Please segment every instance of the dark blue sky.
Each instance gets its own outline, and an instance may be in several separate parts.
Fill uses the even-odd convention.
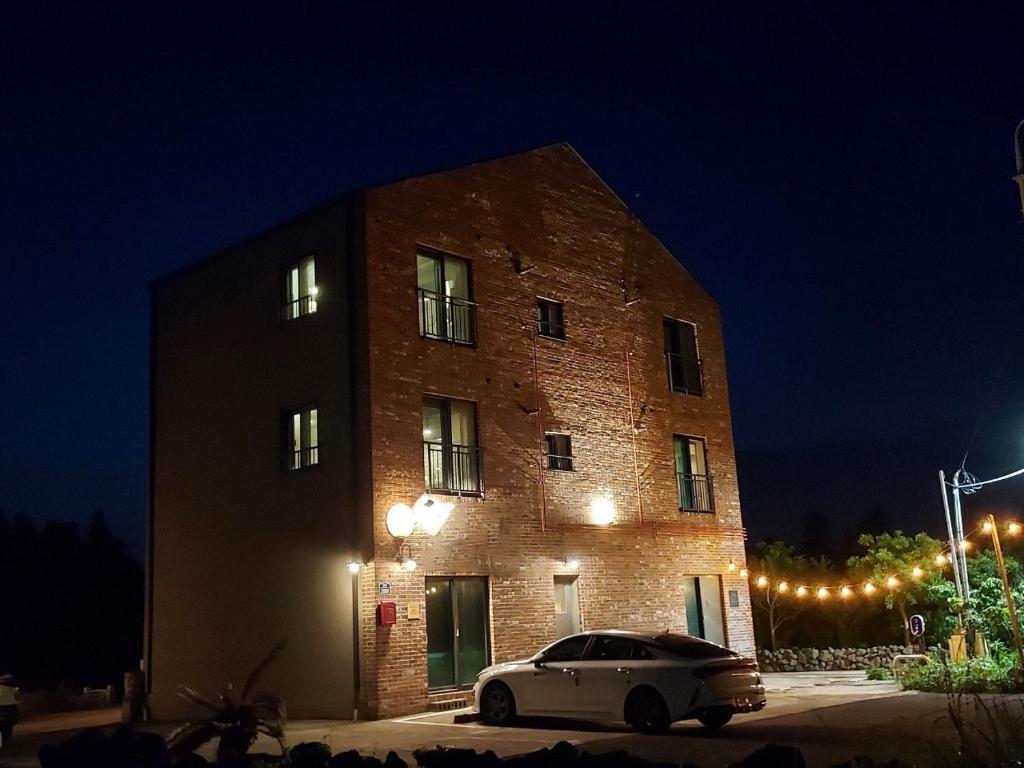
[[[376,3],[237,5],[231,10],[173,5],[36,6],[39,14],[9,17],[0,47],[4,76],[0,226],[5,291],[0,319],[0,509],[79,519],[101,506],[135,545],[142,539],[147,441],[148,280],[347,189],[561,140],[569,140],[721,303],[724,317],[745,513],[753,535],[788,535],[809,506],[823,506],[841,524],[871,504],[884,504],[905,528],[938,523],[934,470],[956,467],[983,412],[969,467],[985,476],[1024,465],[1024,363],[1021,328],[1024,258],[1010,137],[1024,110],[1024,5],[1009,2],[973,7],[926,3],[688,3],[514,3],[465,5]],[[1024,507],[1020,486],[998,503]]]

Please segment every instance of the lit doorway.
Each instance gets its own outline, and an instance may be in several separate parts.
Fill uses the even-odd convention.
[[[721,583],[719,576],[691,576],[684,578],[685,605],[688,633],[721,645],[725,644]]]
[[[425,579],[426,593],[428,687],[432,689],[459,688],[473,685],[479,672],[489,664],[488,604],[486,578],[478,577],[461,578],[429,577]]]
[[[564,637],[581,631],[581,623],[579,605],[577,576],[563,576],[555,575],[554,580],[554,607],[556,634],[558,638]]]

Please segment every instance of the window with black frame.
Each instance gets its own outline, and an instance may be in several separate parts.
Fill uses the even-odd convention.
[[[545,434],[547,467],[549,470],[574,471],[574,461],[572,453],[571,435],[563,433],[549,433]]]
[[[702,367],[697,343],[696,326],[692,323],[666,318],[663,323],[664,339],[664,351],[666,358],[670,390],[699,396],[703,396]]]
[[[281,316],[283,320],[290,320],[317,312],[317,298],[319,291],[316,281],[315,262],[315,257],[310,256],[301,260],[285,270],[283,277],[283,301]]]
[[[704,439],[676,435],[674,439],[675,466],[679,499],[679,506],[682,511],[707,512],[714,512],[714,499],[711,475],[708,471]]]
[[[420,334],[425,337],[459,344],[472,345],[476,344],[476,306],[472,300],[472,288],[471,267],[467,260],[427,249],[420,249],[417,253],[417,279]]]
[[[538,298],[537,303],[538,335],[549,338],[562,340],[566,339],[562,303],[544,298]]]
[[[470,401],[429,397],[424,399],[422,414],[422,432],[424,456],[425,487],[427,492],[460,495],[479,495],[482,491],[481,466],[481,450],[477,442],[475,403]]]
[[[289,470],[296,470],[315,465],[319,463],[318,445],[318,413],[315,405],[286,413],[284,421],[285,441],[285,467]]]

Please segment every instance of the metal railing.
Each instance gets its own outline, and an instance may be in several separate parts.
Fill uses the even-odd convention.
[[[317,304],[316,297],[312,295],[308,295],[286,303],[281,307],[281,316],[282,320],[289,320],[317,312]]]
[[[482,449],[478,447],[453,444],[437,443],[424,441],[424,466],[426,491],[432,493],[479,495],[483,490],[481,470]]]
[[[314,465],[318,463],[318,446],[313,446],[309,448],[293,451],[290,457],[288,467],[289,470],[294,470]]]
[[[712,475],[685,473],[677,473],[677,480],[680,509],[685,511],[708,512],[714,512],[714,501]]]
[[[420,334],[426,337],[443,340],[461,344],[474,345],[476,341],[476,303],[421,288],[418,291]]]
[[[678,353],[665,352],[670,390],[678,392],[696,394],[702,394],[702,373],[700,359],[697,360],[697,381],[687,381],[685,375],[684,356]]]
[[[547,454],[547,468],[549,469],[563,471],[571,471],[574,469],[572,456],[563,456],[551,454]]]
[[[564,340],[566,339],[564,323],[558,323],[545,320],[538,320],[538,335],[549,338]]]

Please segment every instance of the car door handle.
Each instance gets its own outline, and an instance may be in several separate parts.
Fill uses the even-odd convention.
[[[615,670],[619,673],[620,673],[628,675],[631,673],[632,669],[628,667],[619,667]]]
[[[561,671],[564,673],[574,677],[576,674],[576,670],[572,668],[563,668]]]

